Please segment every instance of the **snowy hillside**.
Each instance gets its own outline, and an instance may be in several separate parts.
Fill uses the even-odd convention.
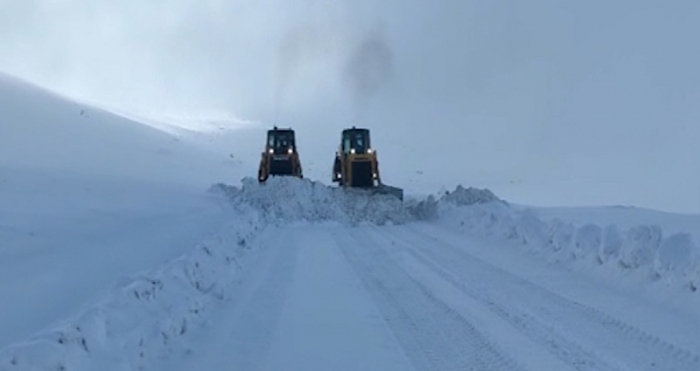
[[[152,128],[64,98],[8,76],[0,75],[0,303],[0,348],[20,340],[78,311],[122,278],[175,258],[193,245],[219,228],[227,211],[204,192],[213,180],[236,179],[236,167],[182,144],[170,135]]]
[[[314,179],[273,178],[264,184],[243,176],[254,174],[258,154],[256,137],[262,129],[208,133],[167,132],[69,100],[6,76],[0,80],[0,370],[248,370],[313,369],[336,370],[679,370],[700,370],[700,217],[629,208],[539,208],[513,204],[486,189],[458,187],[452,192],[400,201],[388,196],[341,190]],[[322,158],[314,166],[319,175],[326,166]]]
[[[69,100],[14,78],[0,74],[0,111],[2,115],[2,124],[0,128],[0,164],[6,171],[24,169],[55,173],[57,171],[116,179],[171,183],[196,184],[208,184],[220,176],[212,171],[212,166],[201,166],[206,160],[201,154],[179,143],[176,137],[143,124],[131,121],[92,107]]]

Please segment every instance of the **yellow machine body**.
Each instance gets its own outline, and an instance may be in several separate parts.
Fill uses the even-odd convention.
[[[280,129],[276,127],[267,132],[267,139],[265,149],[262,154],[259,168],[258,179],[260,182],[264,182],[271,176],[286,176],[303,177],[301,164],[299,155],[297,150],[294,131],[291,129]]]
[[[335,158],[333,174],[333,181],[344,187],[363,188],[375,188],[381,186],[381,181],[376,151],[371,148],[369,129],[361,129],[353,127],[342,132],[340,146]]]

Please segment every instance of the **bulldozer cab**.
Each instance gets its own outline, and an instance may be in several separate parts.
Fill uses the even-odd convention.
[[[296,152],[296,148],[294,131],[290,129],[275,129],[267,131],[267,149],[270,153],[275,154],[286,154]]]
[[[274,126],[274,129],[267,131],[267,139],[265,145],[265,150],[262,154],[258,175],[259,182],[264,182],[271,176],[288,176],[303,177],[301,165],[296,145],[294,131],[291,129],[280,129]]]
[[[370,142],[369,129],[361,129],[353,128],[351,129],[347,129],[342,132],[342,138],[341,149],[344,154],[363,154],[372,153]]]
[[[370,143],[370,133],[368,129],[353,128],[342,130],[340,147],[334,163],[333,181],[338,183],[342,186],[348,187],[369,188],[379,186],[381,183],[379,176],[378,166],[376,154],[371,148]]]
[[[373,194],[384,194],[393,196],[403,201],[403,191],[401,188],[389,186],[382,183],[380,176],[377,156],[377,152],[371,147],[370,136],[370,131],[366,129],[353,127],[348,129],[343,130],[341,134],[341,143],[334,160],[332,181],[338,183],[341,187],[350,188],[361,188]]]

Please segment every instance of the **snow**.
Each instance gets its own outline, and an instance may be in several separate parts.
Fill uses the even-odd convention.
[[[218,234],[216,238],[201,243],[182,256],[161,267],[132,278],[127,282],[113,289],[107,298],[67,321],[49,329],[28,341],[18,343],[5,349],[0,354],[0,365],[20,370],[30,370],[42,367],[73,369],[93,369],[97,368],[122,369],[140,369],[154,360],[168,354],[179,345],[177,338],[187,334],[190,327],[202,322],[215,302],[225,299],[236,272],[240,266],[239,260],[245,257],[244,252],[252,247],[252,235],[256,226],[240,223],[225,229],[226,233]],[[238,249],[230,249],[232,244]]]
[[[379,194],[370,194],[362,190],[347,191],[305,179],[287,178],[273,178],[261,185],[255,178],[247,178],[243,180],[241,188],[233,187],[219,184],[215,187],[227,194],[235,201],[243,200],[258,209],[262,210],[265,217],[272,222],[278,222],[309,221],[313,222],[330,221],[340,221],[349,223],[370,222],[378,224],[393,223],[401,224],[407,221],[409,217],[401,202],[392,196]]]
[[[573,252],[577,259],[582,259],[586,257],[597,253],[602,241],[602,229],[597,225],[589,224],[577,230],[575,240]]]
[[[67,318],[78,314],[105,296],[116,283],[177,258],[207,237],[219,230],[233,212],[220,198],[205,191],[213,179],[221,180],[237,170],[230,164],[221,166],[208,155],[184,144],[171,135],[92,107],[69,100],[0,73],[0,303],[0,348],[25,340]]]
[[[628,230],[626,238],[623,243],[620,253],[619,262],[624,268],[637,269],[644,265],[648,265],[652,262],[662,238],[662,232],[660,228],[656,226],[637,226]]]
[[[490,201],[491,197],[480,196],[484,191],[472,189],[474,200],[457,205],[448,193],[440,198],[422,202],[422,207],[431,202],[434,215],[428,219],[437,219],[439,223],[476,235],[496,237],[517,241],[549,259],[563,262],[580,261],[593,261],[599,265],[616,266],[620,274],[629,271],[639,272],[649,280],[661,279],[668,284],[694,292],[697,285],[696,271],[700,270],[699,262],[700,252],[691,233],[676,232],[666,237],[663,230],[658,224],[634,225],[628,220],[620,225],[614,224],[602,225],[575,220],[579,225],[557,218],[549,219],[541,217],[549,214],[551,210],[516,205],[512,206],[497,199]],[[654,221],[667,226],[674,232],[679,229],[663,217],[655,219],[645,215],[635,220]],[[413,213],[420,220],[425,220],[424,210],[413,207]],[[697,217],[690,214],[680,225],[692,225]],[[681,216],[673,215],[673,220],[682,220]],[[668,216],[664,212],[655,216]],[[468,201],[471,196],[461,196]]]
[[[620,231],[619,227],[615,225],[609,225],[605,227],[603,240],[600,248],[598,256],[601,263],[608,263],[612,259],[616,259],[619,255],[623,242],[623,238]]]
[[[579,226],[584,224],[593,223],[600,225],[615,225],[625,230],[638,225],[657,225],[668,234],[687,232],[692,234],[696,240],[700,240],[700,214],[676,214],[628,206],[604,206],[602,207],[580,207],[576,208],[564,207],[553,208],[549,207],[530,208],[540,218],[545,221],[557,219]]]
[[[342,254],[335,237],[343,228],[336,224],[323,223],[313,226],[272,228],[266,235],[266,245],[261,252],[262,257],[251,267],[249,281],[235,290],[235,299],[228,303],[226,312],[214,317],[207,329],[206,336],[191,343],[192,351],[180,357],[175,357],[163,368],[173,370],[210,369],[250,369],[277,370],[286,368],[349,370],[380,368],[390,370],[410,370],[411,367],[390,331],[382,325],[382,317]]]
[[[2,115],[2,124],[0,128],[0,164],[5,180],[15,178],[12,173],[16,171],[37,170],[55,178],[67,172],[88,175],[89,179],[102,178],[106,180],[125,179],[158,183],[200,186],[219,180],[223,167],[219,168],[219,161],[203,166],[209,158],[187,146],[176,137],[165,132],[59,96],[0,73],[0,111]]]
[[[478,189],[470,187],[468,189],[463,187],[462,185],[458,185],[454,191],[446,194],[442,197],[442,201],[454,204],[459,206],[470,205],[477,203],[484,203],[502,201],[488,189]]]
[[[696,250],[694,242],[689,234],[685,233],[678,233],[666,238],[660,246],[655,257],[654,264],[654,269],[659,277],[680,273],[681,274],[688,272],[692,265],[694,257],[693,255]]]
[[[208,137],[164,131],[69,100],[5,76],[0,76],[0,303],[0,370],[270,369],[531,370],[609,370],[700,370],[700,296],[699,217],[620,207],[552,209],[511,204],[486,189],[459,186],[453,191],[402,202],[390,196],[346,191],[309,179],[273,178],[264,184],[246,176],[257,151],[232,161],[222,155],[225,141],[232,140],[236,151],[249,149],[248,132],[230,136],[210,132],[217,150],[203,150]]]

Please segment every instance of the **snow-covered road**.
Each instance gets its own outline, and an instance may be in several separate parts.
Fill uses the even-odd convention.
[[[199,369],[267,370],[302,369],[350,370],[369,369],[402,370],[410,369],[409,362],[373,299],[346,259],[336,234],[342,231],[338,226],[305,226],[301,229],[286,227],[272,230],[265,236],[255,261],[249,263],[240,285],[228,303],[194,339],[192,353],[183,359],[176,358],[165,368],[186,370]]]
[[[488,242],[458,235],[443,227],[426,223],[381,227],[370,225],[348,227],[335,224],[302,224],[268,229],[230,298],[209,317],[208,323],[191,334],[189,351],[168,359],[163,369],[301,370],[305,369],[376,370],[700,370],[700,324],[696,314],[669,307],[641,295],[632,295],[621,288],[595,284],[594,280],[501,247],[483,245]]]

